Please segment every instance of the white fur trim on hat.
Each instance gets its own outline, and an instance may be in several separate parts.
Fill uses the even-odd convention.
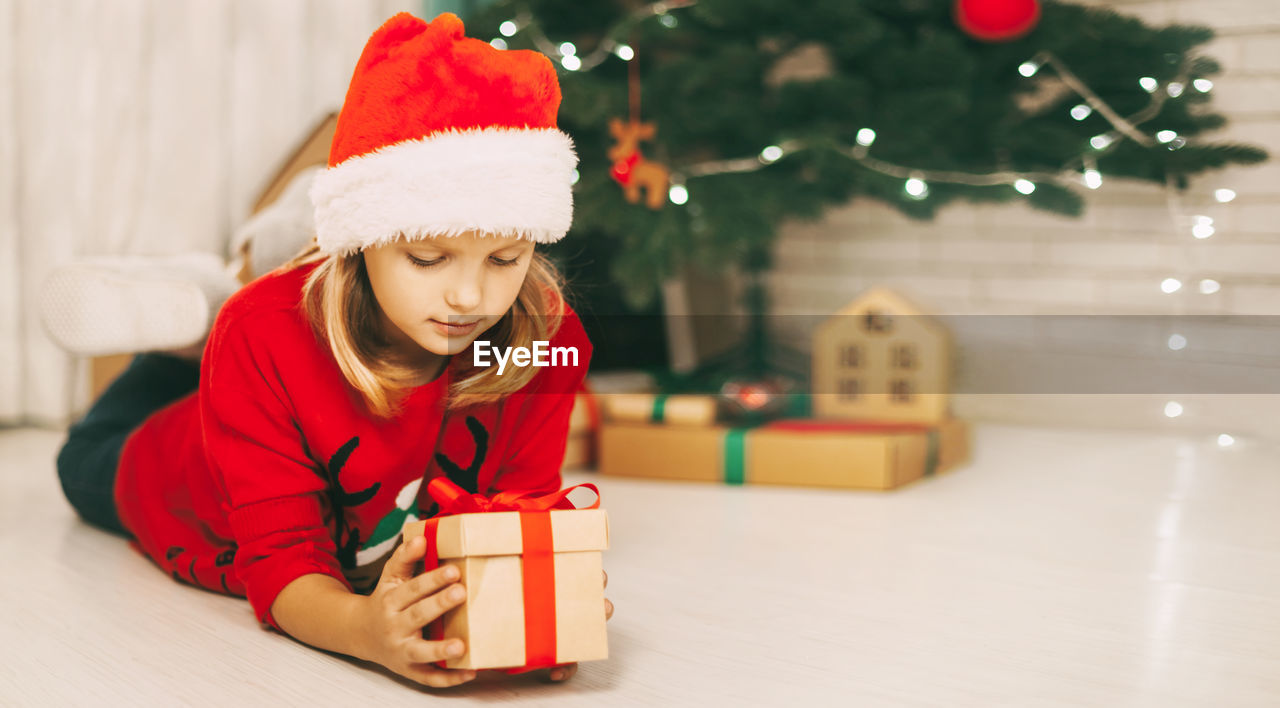
[[[572,174],[578,162],[570,137],[557,129],[485,128],[434,133],[424,138],[404,141],[349,159],[317,175],[310,191],[318,243],[323,252],[349,254],[374,245],[393,242],[403,235],[408,240],[455,236],[473,230],[486,234],[523,237],[538,243],[555,243],[567,233],[572,223]]]

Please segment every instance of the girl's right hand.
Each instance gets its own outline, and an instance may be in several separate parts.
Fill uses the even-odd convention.
[[[425,539],[416,537],[405,543],[401,543],[386,562],[375,590],[361,603],[357,626],[361,628],[360,644],[364,658],[378,663],[400,675],[432,687],[454,686],[475,678],[475,670],[439,669],[431,663],[461,656],[466,649],[459,638],[431,642],[422,638],[422,629],[445,612],[465,602],[465,589],[457,582],[459,570],[448,564],[414,577],[415,564],[424,557]]]

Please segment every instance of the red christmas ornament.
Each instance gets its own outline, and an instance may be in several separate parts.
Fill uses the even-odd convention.
[[[957,0],[954,8],[955,20],[962,30],[977,39],[990,42],[1010,41],[1019,38],[1033,29],[1040,19],[1040,6],[1038,0]]]

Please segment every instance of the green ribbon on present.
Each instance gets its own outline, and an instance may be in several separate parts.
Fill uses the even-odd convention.
[[[934,474],[937,470],[939,459],[940,436],[937,427],[927,429],[927,447],[925,465],[924,476],[929,476]]]
[[[665,411],[665,403],[669,394],[656,394],[654,399],[653,406],[651,413],[651,422],[658,423],[663,422]]]
[[[723,456],[723,466],[724,482],[728,484],[741,485],[745,483],[745,440],[746,434],[751,428],[740,427],[728,429],[724,439]]]

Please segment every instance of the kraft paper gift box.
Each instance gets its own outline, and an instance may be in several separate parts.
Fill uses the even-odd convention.
[[[602,430],[599,469],[601,474],[715,482],[807,486],[881,490],[897,488],[922,477],[953,468],[968,458],[968,427],[962,420],[950,419],[936,426],[885,424],[806,419],[775,421],[758,427],[732,428],[725,426],[683,427],[655,424],[606,423]]]
[[[466,645],[465,655],[437,663],[451,669],[505,668],[513,673],[565,663],[604,659],[608,656],[604,608],[602,553],[608,546],[607,512],[595,506],[576,510],[564,497],[579,486],[595,490],[594,484],[578,485],[551,495],[533,497],[525,493],[503,492],[491,498],[468,494],[446,478],[434,478],[427,490],[441,507],[441,515],[405,526],[404,541],[420,535],[429,540],[423,572],[445,564],[457,566],[468,599],[431,624],[426,635],[429,639],[460,638]]]
[[[660,423],[679,425],[710,426],[716,423],[718,411],[718,400],[714,395],[684,394],[618,393],[603,396],[603,406],[608,420],[613,422]]]

